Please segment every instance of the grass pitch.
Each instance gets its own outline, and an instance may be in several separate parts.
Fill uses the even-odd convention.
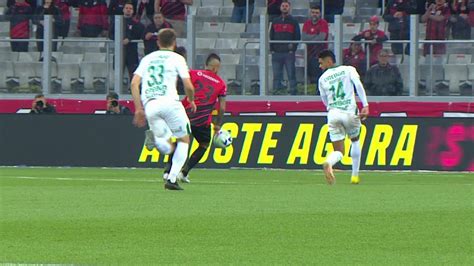
[[[466,265],[473,263],[474,177],[472,173],[423,173],[361,172],[361,185],[350,185],[350,172],[337,172],[337,185],[331,187],[326,185],[321,171],[210,170],[194,170],[191,174],[192,183],[183,185],[185,191],[164,191],[160,170],[146,169],[42,168],[0,168],[0,263],[109,264],[143,265],[148,264],[307,264],[333,265],[362,264],[385,265],[390,264],[431,265],[435,264]]]

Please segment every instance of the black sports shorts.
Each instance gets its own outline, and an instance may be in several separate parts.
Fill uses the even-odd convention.
[[[210,143],[211,137],[211,130],[210,126],[202,125],[204,126],[195,126],[191,125],[192,134],[195,139],[200,143]]]

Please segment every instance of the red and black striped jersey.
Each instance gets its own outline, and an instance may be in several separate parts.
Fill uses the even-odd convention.
[[[191,112],[188,99],[184,98],[182,102],[192,125],[197,126],[210,125],[211,121],[211,114],[216,104],[219,97],[225,97],[226,95],[227,87],[225,81],[221,79],[218,75],[211,71],[207,70],[191,70],[190,75],[193,85],[195,88],[195,103],[197,107],[196,113]]]

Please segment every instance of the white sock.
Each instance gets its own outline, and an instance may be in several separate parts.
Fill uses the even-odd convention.
[[[177,144],[172,160],[172,166],[169,173],[168,180],[170,180],[170,182],[175,183],[176,181],[177,176],[180,172],[187,159],[188,155],[188,151],[189,145],[190,144],[179,141],[178,140]]]
[[[155,137],[155,143],[156,147],[160,153],[166,154],[170,154],[172,151],[172,145],[170,144],[168,139],[163,138],[159,138]]]
[[[326,160],[326,162],[333,166],[343,158],[343,154],[339,151],[334,151],[330,153]]]
[[[351,150],[350,154],[352,158],[352,176],[358,176],[359,172],[360,165],[361,151],[360,144],[359,140],[352,142]]]

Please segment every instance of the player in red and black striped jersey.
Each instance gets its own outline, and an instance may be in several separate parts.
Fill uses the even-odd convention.
[[[210,54],[206,60],[206,70],[190,70],[191,80],[195,88],[194,101],[197,107],[197,111],[193,112],[189,102],[186,97],[182,100],[191,124],[192,135],[199,144],[199,146],[193,153],[183,167],[181,172],[177,178],[184,182],[189,183],[188,173],[201,159],[209,146],[211,138],[211,128],[212,112],[215,108],[217,102],[219,103],[218,114],[213,124],[215,133],[220,130],[226,105],[225,99],[227,88],[225,81],[220,78],[217,74],[220,68],[221,62],[220,57],[215,54]],[[165,170],[165,177],[171,167],[171,159]]]

